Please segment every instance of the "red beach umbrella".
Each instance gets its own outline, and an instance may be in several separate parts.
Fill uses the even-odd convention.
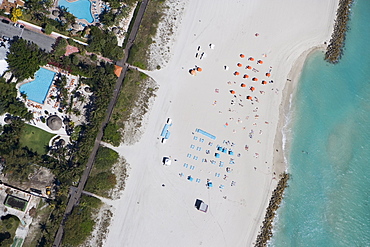
[[[237,64],[238,67],[242,67],[243,65],[240,63]]]
[[[254,99],[250,96],[245,97],[249,100],[250,100]]]
[[[246,68],[248,69],[252,69],[252,67],[248,65]]]
[[[234,75],[236,75],[236,76],[240,74],[237,70],[236,72],[235,70]]]
[[[197,71],[201,72],[202,70],[202,68],[198,67],[197,66]]]
[[[244,74],[243,78],[248,78],[250,77],[246,74]]]
[[[253,57],[249,57],[250,62],[251,61],[254,61],[254,58]]]
[[[231,95],[232,94],[233,94],[237,93],[233,90],[230,90]]]
[[[270,73],[266,73],[266,76],[269,77],[272,75]]]
[[[246,87],[246,84],[242,83],[241,86],[242,87]]]
[[[240,57],[243,58],[246,56],[244,54],[240,54]]]
[[[262,83],[263,84],[267,84],[267,82],[263,80]]]
[[[254,87],[250,87],[250,89],[252,92],[256,89]]]
[[[257,64],[258,63],[259,64],[263,64],[263,61],[262,60],[258,60]]]
[[[254,81],[258,81],[258,78],[255,77],[251,80]]]

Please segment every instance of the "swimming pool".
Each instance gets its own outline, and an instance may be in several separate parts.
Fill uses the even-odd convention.
[[[67,11],[74,15],[75,16],[79,19],[84,19],[90,23],[92,23],[94,21],[93,17],[91,13],[91,2],[88,0],[79,0],[72,2],[68,2],[65,0],[59,0],[58,4],[59,6],[67,8]]]
[[[35,80],[32,81],[21,86],[20,87],[20,92],[26,94],[28,99],[34,101],[38,103],[43,104],[49,90],[51,84],[53,80],[56,73],[52,71],[42,68],[40,68],[35,74]]]

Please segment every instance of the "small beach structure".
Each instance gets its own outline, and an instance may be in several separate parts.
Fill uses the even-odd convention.
[[[195,131],[208,137],[214,140],[216,139],[216,136],[213,135],[205,131],[200,129],[196,129]]]
[[[47,125],[50,129],[55,131],[60,129],[62,126],[62,122],[61,118],[56,115],[54,115],[47,118],[46,123]]]
[[[200,199],[196,199],[195,206],[196,209],[203,212],[207,212],[208,208],[208,205],[206,204],[201,200]]]

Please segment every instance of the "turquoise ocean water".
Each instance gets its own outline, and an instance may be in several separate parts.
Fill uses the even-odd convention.
[[[288,138],[287,158],[291,177],[282,206],[278,211],[278,215],[275,223],[274,234],[270,246],[280,247],[295,246],[332,247],[347,246],[370,246],[370,33],[369,29],[370,17],[370,0],[355,0],[352,10],[350,25],[350,30],[347,35],[344,55],[339,64],[331,65],[323,61],[324,54],[320,52],[313,53],[307,60],[302,73],[296,94],[292,102],[292,115]]]

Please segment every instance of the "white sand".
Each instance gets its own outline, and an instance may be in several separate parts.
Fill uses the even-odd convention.
[[[176,42],[171,50],[172,56],[166,68],[148,73],[161,85],[145,131],[139,142],[131,146],[123,145],[116,149],[127,161],[131,167],[126,187],[121,198],[114,203],[115,211],[105,246],[251,246],[257,235],[272,191],[276,185],[273,172],[285,169],[273,165],[275,137],[279,119],[279,106],[283,99],[282,92],[288,79],[297,80],[287,76],[302,53],[329,40],[333,26],[338,0],[319,1],[305,0],[283,0],[279,1],[265,0],[235,1],[189,0],[185,7],[184,15],[176,37]],[[159,136],[167,117],[172,117],[171,136],[165,145],[160,143]],[[235,151],[233,156],[222,153],[220,158],[214,158],[217,144]],[[194,208],[195,199],[201,199],[209,205],[209,212],[203,213]],[[216,136],[216,141],[194,131],[197,127]],[[172,156],[173,164],[167,167],[162,165],[162,156]],[[204,70],[192,77],[188,71],[196,65]],[[203,59],[195,58],[197,46],[201,46],[200,53],[205,52]],[[247,94],[258,98],[259,102],[246,100]],[[212,179],[213,188],[207,189],[206,179]],[[272,66],[271,78],[264,76]],[[248,64],[260,72],[245,69]],[[261,84],[262,80],[273,80],[274,83]],[[228,140],[236,146],[225,145],[223,140]],[[236,90],[237,99],[228,91]],[[229,164],[230,157],[235,158],[235,164]],[[191,182],[186,179],[189,174],[195,179]],[[256,64],[257,59],[262,59],[264,64]],[[234,71],[240,71],[240,76],[233,76]],[[257,77],[260,81],[252,82],[251,77]],[[252,93],[249,89],[250,85],[257,89]],[[221,160],[225,163],[223,168],[218,167]],[[254,62],[248,61],[249,56],[256,58]],[[227,173],[225,167],[230,167],[233,172]],[[250,130],[254,131],[253,138],[249,137]],[[240,53],[245,54],[246,58],[239,58]],[[241,78],[247,72],[249,79]],[[246,84],[246,88],[239,87],[242,82]],[[211,164],[209,160],[215,160],[218,164]],[[214,49],[210,49],[209,44],[215,44]],[[238,62],[244,65],[240,68],[236,66]],[[235,105],[231,105],[231,100],[237,101]],[[249,146],[248,152],[244,148],[245,144]],[[231,186],[232,181],[236,181],[236,186]],[[188,164],[188,168],[183,167],[184,162]],[[224,185],[224,189],[219,189],[219,185]],[[200,183],[195,182],[197,178],[201,179]],[[230,70],[224,70],[225,64]],[[205,157],[208,163],[201,161]],[[214,177],[217,172],[221,177]],[[193,159],[194,154],[199,160]],[[194,170],[189,169],[192,164]]]

